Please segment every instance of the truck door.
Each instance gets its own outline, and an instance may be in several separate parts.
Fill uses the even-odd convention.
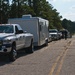
[[[23,47],[25,43],[25,38],[23,32],[23,30],[20,30],[19,27],[15,26],[16,35],[17,43],[16,42],[17,45],[16,46],[18,49],[23,48]]]

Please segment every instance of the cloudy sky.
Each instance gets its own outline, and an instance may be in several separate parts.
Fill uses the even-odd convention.
[[[51,4],[52,4],[55,9],[57,9],[57,10],[60,14],[61,16],[62,14],[62,17],[72,21],[75,21],[75,0],[46,0]]]

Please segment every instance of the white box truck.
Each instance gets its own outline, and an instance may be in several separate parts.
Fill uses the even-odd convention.
[[[21,25],[21,26],[23,30],[33,34],[34,38],[34,42],[33,40],[34,43],[34,46],[40,46],[44,44],[48,45],[49,35],[48,25],[49,27],[49,21],[39,17],[33,17],[30,15],[23,15],[22,18],[18,18],[8,19],[8,23],[11,23],[9,24],[14,23],[12,24],[17,24]]]

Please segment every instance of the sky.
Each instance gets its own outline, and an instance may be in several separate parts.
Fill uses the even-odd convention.
[[[75,21],[75,0],[47,0],[56,10],[57,8],[57,13],[58,11],[63,18],[64,19],[65,18],[72,21]]]

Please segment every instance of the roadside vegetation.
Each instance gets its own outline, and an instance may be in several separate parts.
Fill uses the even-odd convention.
[[[63,16],[61,16],[59,12],[58,13],[57,9],[54,8],[50,3],[45,0],[0,0],[0,23],[7,23],[8,19],[11,18],[19,18],[23,16],[21,15],[30,14],[34,17],[36,16],[41,17],[45,19],[49,20],[49,28],[55,28],[59,30],[64,28],[68,30],[72,33],[75,33],[75,22],[73,22],[70,20],[65,19],[61,20]]]

